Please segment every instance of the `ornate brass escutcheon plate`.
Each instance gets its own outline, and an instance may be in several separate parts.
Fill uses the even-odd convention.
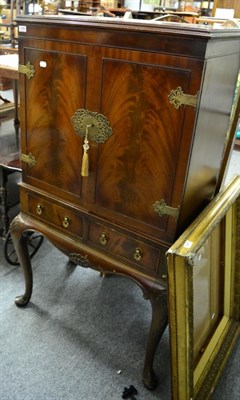
[[[88,139],[93,141],[97,143],[104,143],[112,134],[112,130],[106,117],[100,113],[94,112],[89,111],[84,109],[78,109],[74,114],[71,119],[71,121],[76,132],[78,134],[84,138],[88,127]]]

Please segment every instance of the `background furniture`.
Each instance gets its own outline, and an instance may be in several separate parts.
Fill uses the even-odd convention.
[[[240,18],[240,4],[239,0],[214,0],[213,11],[213,16],[215,16],[216,8],[222,8],[233,9],[235,10],[234,17],[236,18]]]
[[[7,2],[6,0],[6,4],[2,3],[0,10],[0,28],[2,33],[0,43],[0,54],[8,54],[17,53],[17,29],[15,21],[16,14],[20,12],[20,1],[9,0],[11,1]],[[0,73],[0,89],[3,91],[8,90],[12,88],[12,79],[5,77]]]
[[[14,124],[16,132],[16,135],[18,135],[20,121],[19,120],[19,114],[18,110],[19,106],[18,91],[18,81],[19,77],[18,68],[18,55],[19,54],[15,53],[14,54],[10,54],[0,55],[0,77],[7,78],[11,80],[12,81],[13,93],[14,100],[13,104],[12,104],[7,101],[8,107],[14,107],[15,112],[14,119]]]
[[[240,289],[240,264],[239,255],[240,227],[240,176],[236,176],[232,182],[219,193],[184,233],[168,251],[168,269],[170,332],[172,367],[172,400],[205,399],[212,399],[212,393],[234,347],[240,336],[240,305],[239,301]]]
[[[11,219],[9,215],[9,211],[15,206],[19,203],[19,191],[17,186],[21,179],[21,165],[19,157],[19,153],[4,155],[5,151],[3,147],[3,143],[1,143],[0,160],[0,203],[1,225],[1,237],[6,238],[9,228],[9,224]]]
[[[19,0],[13,1],[15,0],[9,0],[11,1],[6,1],[6,4],[1,7],[1,21],[0,26],[2,30],[5,30],[5,34],[6,36],[1,42],[0,47],[0,51],[4,53],[7,51],[10,52],[16,52],[17,44],[17,29],[15,19],[16,15],[21,13],[22,8],[21,1]]]
[[[0,191],[1,197],[1,206],[2,232],[2,236],[6,237],[8,231],[9,225],[9,219],[8,212],[11,206],[15,205],[19,200],[19,195],[15,191],[11,201],[7,187],[8,179],[9,175],[16,171],[19,172],[21,171],[20,161],[18,152],[14,152],[13,154],[6,153],[6,149],[8,145],[6,139],[1,141],[0,160],[0,183],[1,187]],[[6,104],[8,109],[14,109],[14,123],[16,138],[16,144],[18,145],[19,124],[18,107],[18,56],[17,54],[12,54],[8,55],[0,55],[0,76],[2,77],[11,79],[13,82],[14,100],[13,104],[7,101],[3,106],[6,113]]]

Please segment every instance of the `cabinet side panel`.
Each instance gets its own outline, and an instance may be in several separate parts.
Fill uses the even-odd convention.
[[[205,74],[203,78],[203,85],[195,136],[194,143],[189,168],[189,172],[183,206],[179,221],[180,233],[196,216],[212,198],[214,194],[221,166],[228,133],[229,122],[236,84],[239,68],[239,54],[207,60]]]

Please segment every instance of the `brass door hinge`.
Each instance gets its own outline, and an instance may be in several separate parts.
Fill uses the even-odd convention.
[[[181,87],[177,87],[177,89],[171,91],[169,95],[168,96],[170,103],[171,104],[177,109],[181,106],[184,105],[188,105],[193,107],[197,107],[198,101],[198,92],[196,95],[192,95],[186,94],[184,93]]]
[[[32,167],[36,164],[36,160],[34,156],[30,153],[28,155],[26,154],[21,153],[21,157],[20,158],[22,162],[26,162],[29,166],[30,167]]]
[[[166,215],[172,216],[176,218],[178,217],[179,213],[179,207],[175,208],[166,205],[164,199],[159,200],[161,201],[156,201],[153,205],[154,210],[160,217]]]
[[[26,75],[28,79],[31,79],[35,74],[35,69],[33,65],[28,61],[26,64],[26,65],[19,64],[18,70],[20,74],[21,73],[22,73]]]

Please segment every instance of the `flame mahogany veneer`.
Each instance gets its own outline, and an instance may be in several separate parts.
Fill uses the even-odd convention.
[[[157,378],[153,370],[154,353],[168,321],[166,284],[167,274],[165,252],[212,198],[216,192],[223,167],[224,152],[233,98],[239,69],[240,35],[239,30],[218,30],[185,24],[130,21],[108,18],[49,16],[18,16],[20,65],[32,64],[35,74],[29,80],[25,73],[20,73],[21,129],[21,142],[23,178],[21,186],[21,211],[11,225],[11,233],[19,260],[23,268],[26,286],[25,293],[16,299],[17,306],[26,306],[32,294],[32,272],[26,244],[28,230],[39,231],[72,260],[84,267],[94,268],[102,273],[115,273],[129,277],[141,287],[145,298],[150,299],[152,307],[152,317],[143,372],[143,382],[150,390],[156,386]],[[72,118],[79,109],[106,117],[112,132],[102,144],[89,136],[88,176],[81,177],[84,137],[73,128]],[[176,96],[183,91],[183,105],[172,104],[168,95]],[[166,206],[161,217],[155,209],[164,202]],[[29,162],[34,157],[33,165]]]

